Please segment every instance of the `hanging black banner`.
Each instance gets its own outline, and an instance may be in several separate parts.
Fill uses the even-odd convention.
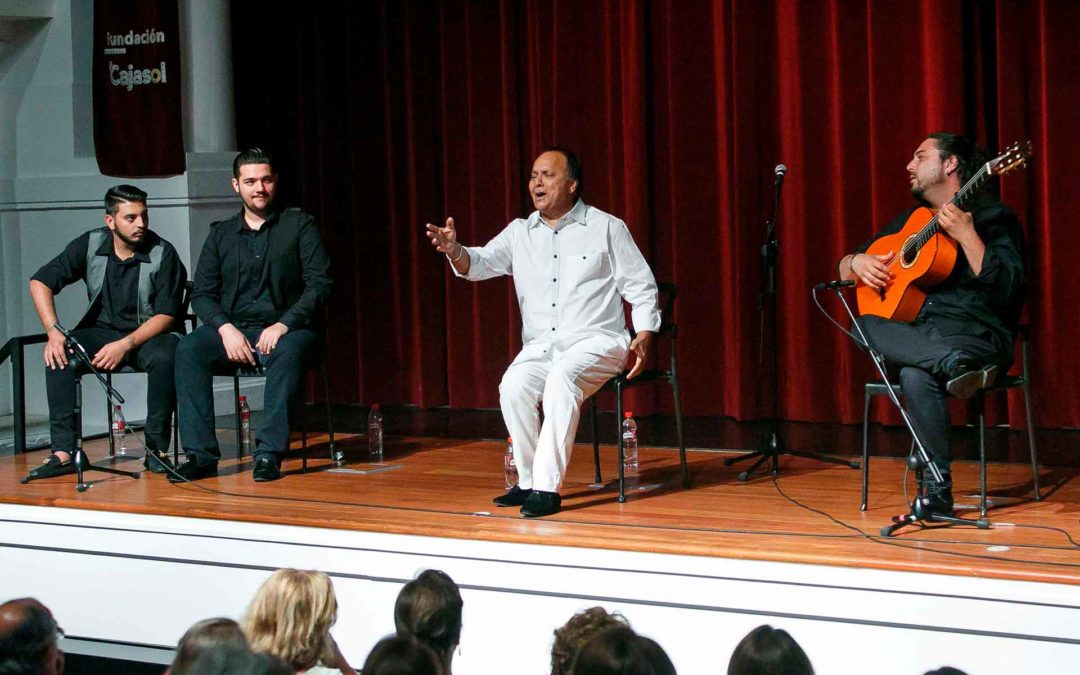
[[[95,149],[99,168],[104,175],[123,177],[156,177],[182,174],[185,170],[185,158],[182,139],[181,84],[178,7],[177,0],[95,0],[93,77]]]

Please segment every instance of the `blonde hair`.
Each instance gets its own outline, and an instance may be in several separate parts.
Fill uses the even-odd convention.
[[[291,569],[280,569],[263,583],[249,606],[243,622],[243,627],[253,651],[259,652],[266,651],[282,658],[297,670],[307,670],[321,662],[328,663],[334,658],[329,631],[337,619],[337,604],[331,579],[323,572]]]

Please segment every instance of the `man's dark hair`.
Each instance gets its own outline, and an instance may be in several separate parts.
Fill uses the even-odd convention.
[[[942,161],[951,156],[956,156],[958,160],[958,175],[962,186],[989,160],[988,154],[967,137],[958,134],[946,132],[936,132],[927,137],[934,140]]]
[[[35,598],[21,598],[9,601],[0,606],[0,675],[35,675],[42,671],[50,647],[55,645],[60,633],[57,624],[50,611]]]
[[[554,631],[555,636],[551,651],[552,675],[571,675],[574,660],[581,649],[592,637],[602,630],[615,626],[627,625],[626,619],[618,613],[609,613],[601,607],[593,607],[574,614],[562,627]]]
[[[463,602],[457,585],[447,574],[438,570],[425,570],[413,580],[407,583],[399,593],[394,610],[395,625],[398,635],[414,637],[427,644],[441,656],[444,665],[448,666],[453,650],[459,642],[462,624]]]
[[[574,152],[562,147],[556,146],[549,146],[543,152],[556,152],[562,154],[566,160],[567,166],[567,178],[578,182],[574,195],[575,198],[581,198],[583,191],[584,181],[582,164],[579,158]]]
[[[106,192],[104,200],[106,215],[115,216],[118,211],[120,202],[129,202],[140,203],[145,205],[147,200],[147,193],[137,187],[125,184],[121,184],[112,187]]]
[[[364,675],[443,675],[449,673],[432,648],[412,636],[387,636],[378,642],[367,657],[360,672]]]
[[[601,631],[585,644],[575,660],[572,672],[576,675],[675,675],[676,671],[668,655],[654,640],[638,635],[628,626],[615,626]]]
[[[253,147],[241,151],[235,158],[233,164],[233,172],[234,178],[239,179],[240,166],[254,164],[268,164],[273,172],[273,160],[270,152],[259,147]]]
[[[805,652],[787,632],[781,629],[775,629],[768,625],[763,625],[756,628],[743,638],[734,650],[728,665],[727,675],[813,675],[813,667]]]
[[[253,653],[246,647],[229,644],[216,644],[199,653],[191,663],[188,672],[203,675],[293,675],[293,668],[281,658],[267,652]]]
[[[187,630],[178,643],[175,659],[169,669],[170,675],[184,675],[198,672],[192,669],[192,663],[206,650],[222,645],[229,645],[248,650],[248,642],[240,626],[236,621],[226,618],[214,618],[197,622]]]

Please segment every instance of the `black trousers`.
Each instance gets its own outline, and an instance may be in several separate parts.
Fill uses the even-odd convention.
[[[145,429],[146,444],[149,449],[163,452],[169,450],[172,415],[177,403],[173,378],[175,352],[181,337],[174,333],[166,333],[153,338],[128,353],[121,365],[130,366],[147,373],[147,415]],[[87,374],[89,370],[80,360],[69,354],[68,367],[61,369],[46,369],[46,389],[49,408],[52,451],[73,452],[75,443],[74,422],[75,383],[77,377]],[[107,344],[125,337],[127,333],[104,328],[91,327],[73,330],[72,334],[85,349],[92,360],[97,351]]]
[[[906,407],[916,431],[939,469],[947,475],[951,462],[949,436],[950,426],[945,385],[948,379],[950,368],[961,358],[985,364],[994,364],[1004,369],[1011,365],[1013,353],[1000,351],[989,338],[977,335],[942,335],[932,321],[919,321],[910,324],[892,321],[874,316],[865,316],[859,320],[873,347],[882,354],[891,370],[898,375]]]
[[[176,352],[175,369],[181,445],[187,457],[201,465],[216,462],[221,455],[214,427],[213,374],[232,374],[239,365],[228,359],[221,338],[215,329],[204,324],[184,337]],[[307,360],[312,355],[317,333],[309,329],[291,329],[280,339],[275,349],[268,355],[257,355],[266,377],[264,392],[264,409],[255,437],[255,455],[270,453],[279,462],[289,446],[289,423],[290,405],[295,399]],[[255,345],[263,329],[259,327],[239,328],[251,344]]]

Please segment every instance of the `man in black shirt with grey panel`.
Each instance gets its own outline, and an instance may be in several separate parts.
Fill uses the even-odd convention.
[[[67,286],[82,279],[86,284],[90,307],[71,332],[90,355],[94,366],[107,372],[129,364],[148,374],[145,465],[157,474],[165,471],[175,396],[173,377],[174,355],[182,325],[182,298],[187,272],[172,245],[150,230],[146,193],[131,184],[111,187],[105,195],[106,227],[92,230],[72,241],[63,252],[36,272],[30,282],[30,294],[48,338],[44,353],[52,452],[42,465],[29,472],[34,479],[75,473],[71,456],[74,449],[74,405],[76,377],[86,371],[85,365],[67,354],[65,338],[58,330],[54,296]]]
[[[1006,370],[1013,361],[1013,343],[1025,292],[1022,230],[1015,214],[986,191],[975,198],[968,211],[948,202],[987,160],[986,155],[965,137],[947,133],[934,133],[921,143],[907,167],[913,196],[923,205],[938,210],[940,229],[958,243],[957,261],[950,277],[930,291],[915,321],[904,323],[868,315],[859,319],[873,346],[896,369],[912,424],[945,480],[926,488],[930,508],[937,513],[950,514],[953,508],[947,393],[959,398],[970,398],[981,388],[991,385],[998,372]],[[900,232],[914,206],[839,263],[840,278],[859,281],[873,288],[883,288],[892,277],[888,264],[897,251],[878,255],[866,254],[868,247],[880,237]]]

